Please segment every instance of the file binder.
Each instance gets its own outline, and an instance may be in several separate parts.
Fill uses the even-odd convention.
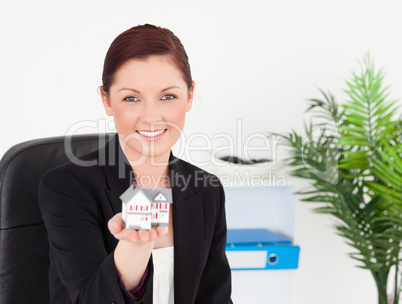
[[[267,229],[227,229],[226,253],[232,271],[233,270],[256,270],[279,269],[298,269],[298,264],[300,247],[293,245],[290,239],[277,233],[275,233]]]

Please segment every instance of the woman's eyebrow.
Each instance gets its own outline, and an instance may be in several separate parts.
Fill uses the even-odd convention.
[[[128,90],[136,92],[140,94],[141,92],[135,89],[131,88],[122,88],[117,91],[118,92],[119,92],[123,90]],[[175,88],[181,89],[181,87],[177,86],[172,86],[168,87],[160,91],[162,92],[166,91],[170,89]]]

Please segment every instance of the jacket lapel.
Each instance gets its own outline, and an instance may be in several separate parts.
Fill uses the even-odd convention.
[[[202,191],[184,200],[179,193],[178,187],[173,187],[173,204],[172,208],[173,212],[174,248],[174,296],[175,300],[174,303],[181,304],[193,303],[194,295],[197,295],[197,286],[196,282],[201,272],[200,257],[203,252],[203,220],[202,197]]]
[[[183,161],[173,155],[170,150],[169,165],[170,182],[172,189],[173,203],[172,207],[174,240],[174,260],[175,304],[185,304],[190,303],[196,293],[196,281],[194,278],[195,274],[202,270],[199,264],[199,256],[203,251],[203,217],[202,192],[195,192],[195,189],[193,172],[188,171],[183,165]],[[119,197],[128,187],[132,185],[133,177],[132,168],[122,150],[116,133],[99,151],[100,163],[105,173],[107,185],[105,192],[113,210],[114,214],[121,212],[122,203]]]

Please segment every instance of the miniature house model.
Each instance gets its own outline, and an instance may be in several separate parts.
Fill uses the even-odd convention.
[[[137,186],[133,183],[120,197],[122,201],[122,218],[126,228],[131,229],[151,229],[151,226],[168,226],[170,205],[172,202],[172,189],[144,189]]]

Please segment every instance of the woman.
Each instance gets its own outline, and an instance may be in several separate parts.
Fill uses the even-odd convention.
[[[49,171],[42,178],[39,189],[39,203],[47,231],[50,248],[50,265],[49,276],[51,303],[131,303],[188,304],[192,303],[225,304],[231,303],[231,273],[225,253],[226,234],[225,197],[222,185],[218,177],[172,155],[171,148],[180,137],[185,121],[185,114],[191,109],[194,88],[187,56],[179,39],[168,29],[146,24],[131,28],[118,36],[111,45],[105,58],[101,91],[102,99],[107,115],[113,116],[117,132],[105,146],[80,159],[96,162],[97,166],[81,166],[71,161]],[[122,220],[120,195],[134,182],[141,188],[172,188],[173,201],[168,227],[161,227],[138,231],[125,228]]]

